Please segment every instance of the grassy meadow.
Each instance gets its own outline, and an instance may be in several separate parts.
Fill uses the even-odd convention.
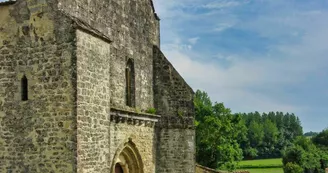
[[[239,163],[239,170],[247,170],[251,172],[249,173],[283,173],[282,164],[282,159],[263,159],[261,160],[249,160],[243,161]]]
[[[263,168],[261,169],[246,169],[251,173],[284,173],[282,168]]]

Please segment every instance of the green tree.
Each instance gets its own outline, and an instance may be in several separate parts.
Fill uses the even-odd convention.
[[[320,133],[309,131],[311,132],[308,132],[304,133],[304,136],[308,137],[312,137],[317,135]]]
[[[322,169],[322,165],[321,163],[322,157],[320,153],[320,150],[313,144],[311,140],[305,137],[301,136],[296,138],[293,144],[293,146],[288,148],[285,152],[283,158],[283,163],[285,168],[289,162],[297,165],[301,167],[306,172],[317,172]]]
[[[245,138],[246,134],[246,128],[244,124],[240,115],[232,115],[231,110],[227,108],[221,103],[216,103],[213,105],[206,92],[196,91],[194,102],[195,103],[196,117],[196,161],[202,165],[212,168],[217,169],[217,168],[231,170],[237,169],[236,168],[238,160],[239,162],[242,158],[242,152],[237,141]]]
[[[276,126],[271,120],[267,119],[266,121],[265,119],[264,126],[266,128],[263,128],[264,132],[264,138],[265,144],[266,142],[268,146],[272,146],[276,144],[278,137],[279,134],[278,129]]]
[[[286,164],[283,169],[284,169],[284,173],[304,173],[304,169],[300,166],[296,164],[292,163],[290,163],[290,162]]]
[[[250,124],[248,130],[248,138],[250,142],[250,146],[253,148],[256,148],[262,144],[264,136],[263,126],[259,123],[257,121],[253,120]]]
[[[313,143],[321,147],[327,147],[328,149],[328,129],[326,129],[324,130],[317,135],[312,138]]]

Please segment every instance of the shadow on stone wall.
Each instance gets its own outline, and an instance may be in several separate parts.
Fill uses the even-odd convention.
[[[194,117],[194,106],[193,99],[194,93],[192,89],[185,81],[157,46],[153,46],[153,68],[154,76],[153,74],[154,81],[153,86],[154,84],[154,105],[158,112],[157,113],[163,116],[171,116],[190,117]]]

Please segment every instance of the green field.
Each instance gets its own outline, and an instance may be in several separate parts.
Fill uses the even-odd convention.
[[[282,159],[263,159],[261,160],[248,160],[240,162],[239,165],[240,167],[251,166],[277,166],[282,167]]]
[[[243,161],[239,163],[239,170],[247,170],[251,172],[249,173],[283,173],[282,164],[282,159],[263,159],[261,160],[251,160]]]
[[[274,168],[268,169],[264,168],[262,169],[245,169],[247,170],[251,173],[283,173],[283,169],[281,168]]]

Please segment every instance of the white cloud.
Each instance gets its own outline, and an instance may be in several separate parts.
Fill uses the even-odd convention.
[[[207,5],[203,5],[204,8],[213,9],[219,9],[233,7],[238,6],[242,4],[242,1],[225,0],[217,0],[219,1],[215,1],[205,4]]]
[[[220,23],[222,24],[218,24],[214,29],[214,31],[220,32],[232,27],[233,25],[234,24],[224,23]]]
[[[199,37],[196,37],[188,39],[189,43],[193,45],[195,45],[197,43],[200,38]]]
[[[207,91],[213,100],[226,102],[226,106],[233,108],[236,111],[271,111],[275,110],[288,111],[296,111],[300,109],[295,106],[277,102],[269,97],[266,96],[259,93],[255,93],[246,89],[244,89],[256,85],[271,85],[273,81],[265,78],[269,77],[265,70],[273,70],[274,66],[269,69],[263,68],[270,66],[268,62],[255,61],[249,62],[238,62],[231,68],[227,70],[212,63],[200,62],[194,60],[180,50],[164,50],[166,55],[175,66],[175,67],[187,80],[194,89],[199,89]],[[282,82],[280,80],[275,82]],[[281,75],[280,73],[275,75]],[[287,79],[286,82],[290,82]]]
[[[162,25],[170,31],[162,31],[165,40],[162,49],[166,56],[181,74],[194,89],[200,89],[208,92],[211,97],[214,101],[224,102],[226,106],[237,112],[260,111],[260,112],[277,111],[293,112],[302,117],[302,120],[306,120],[306,116],[304,112],[311,110],[311,105],[301,105],[294,101],[298,99],[307,100],[300,96],[287,93],[285,87],[296,89],[314,75],[327,68],[328,60],[326,56],[328,53],[327,45],[328,35],[328,21],[326,20],[328,13],[321,10],[306,11],[293,9],[287,9],[287,11],[272,11],[265,14],[260,14],[253,20],[247,21],[241,21],[236,17],[229,15],[231,14],[208,17],[208,13],[201,15],[194,14],[196,19],[202,21],[206,20],[216,26],[216,32],[237,27],[257,33],[262,37],[277,41],[273,44],[270,44],[265,54],[257,54],[257,52],[245,54],[232,51],[228,52],[199,52],[193,45],[205,44],[206,40],[200,33],[197,36],[202,39],[195,38],[183,39],[183,33],[179,35],[178,28],[175,27],[176,22],[173,18],[167,17]],[[198,4],[207,5],[207,8],[229,8],[240,4],[227,1],[209,1],[203,0],[207,2],[198,2]],[[180,22],[189,21],[192,16],[185,11],[174,10],[181,15]],[[216,62],[223,60],[229,62],[229,67],[224,67]],[[156,0],[161,4],[167,1]],[[212,59],[200,58],[198,57],[212,57]],[[327,95],[327,89],[322,93]],[[182,0],[178,2],[183,3],[187,1]],[[276,3],[284,3],[284,1],[280,1]],[[270,1],[271,4],[277,1]],[[170,9],[175,9],[172,5]],[[180,3],[175,5],[182,6]],[[170,13],[169,8],[166,12]],[[159,5],[159,8],[164,8]]]

